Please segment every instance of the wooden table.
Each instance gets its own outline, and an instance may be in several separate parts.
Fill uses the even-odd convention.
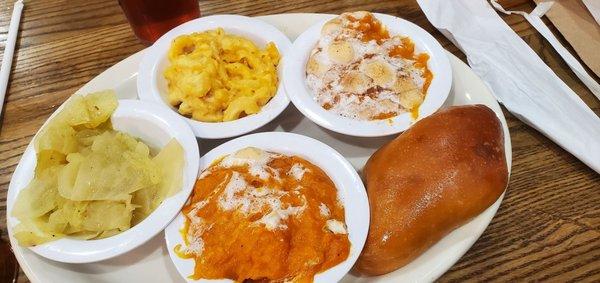
[[[478,281],[600,281],[600,176],[548,139],[518,120],[504,109],[510,130],[513,148],[513,164],[510,185],[498,213],[483,235],[461,260],[439,280],[443,282],[471,280]],[[88,0],[65,1],[30,0],[26,2],[0,132],[0,236],[6,241],[6,196],[10,178],[25,148],[41,125],[62,102],[85,83],[115,63],[144,48],[134,36],[116,0]],[[252,16],[279,13],[302,12],[340,13],[345,11],[366,10],[396,15],[416,23],[434,35],[446,48],[464,60],[465,56],[432,26],[414,1],[401,0],[369,1],[348,0],[344,1],[295,1],[244,0],[234,1],[211,0],[199,2],[203,15],[228,13]],[[510,25],[543,59],[596,113],[600,115],[600,104],[575,76],[547,42],[520,16],[502,16]],[[5,0],[0,5],[0,41],[5,42],[13,0]],[[530,11],[534,4],[528,0],[509,0],[502,3],[507,8]],[[25,275],[21,273],[18,282],[28,281]]]

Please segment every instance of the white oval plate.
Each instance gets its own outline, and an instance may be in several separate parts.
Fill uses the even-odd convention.
[[[199,18],[183,24],[171,30],[156,41],[152,46],[147,49],[139,67],[137,84],[139,96],[141,100],[153,101],[174,112],[189,123],[197,137],[212,139],[235,137],[252,131],[266,124],[276,118],[287,106],[289,102],[282,83],[283,73],[283,61],[291,46],[291,41],[278,29],[258,19],[235,15],[216,15]],[[278,67],[279,86],[275,95],[259,112],[233,121],[212,123],[196,121],[181,115],[167,101],[167,82],[162,73],[168,65],[167,54],[172,41],[178,36],[222,27],[226,32],[243,36],[253,41],[260,48],[264,48],[268,42],[273,42],[277,47],[282,58]]]
[[[162,232],[145,244],[125,254],[109,260],[90,264],[72,264],[58,263],[38,256],[28,249],[19,247],[13,237],[9,235],[16,257],[25,273],[32,282],[136,282],[186,282],[180,276],[169,256]],[[347,274],[340,282],[376,281],[381,282],[430,282],[436,279],[449,269],[477,240],[491,221],[502,201],[502,196],[492,206],[463,226],[453,231],[412,263],[396,271],[384,276],[368,278],[357,278]],[[280,131],[300,133],[321,141],[333,148],[341,154],[358,170],[362,168],[370,155],[393,137],[365,138],[351,137],[326,130],[306,118],[291,105],[282,115],[262,128],[263,131]],[[448,52],[453,74],[453,87],[444,105],[484,104],[492,109],[499,118],[503,126],[508,167],[510,170],[512,153],[509,132],[501,108],[480,78],[476,76],[468,66]],[[111,67],[78,90],[84,93],[115,87],[120,98],[136,98],[136,72],[144,52],[139,52]],[[279,28],[293,40],[307,28],[315,23],[331,17],[331,15],[302,13],[265,16],[258,18]],[[215,140],[201,140],[201,148],[204,153],[223,142]],[[23,157],[17,168],[27,166],[33,159]],[[14,174],[12,182],[18,182],[18,176]],[[114,78],[124,78],[120,82]]]
[[[324,24],[334,16],[330,16],[313,25],[304,32],[294,41],[290,54],[286,57],[284,66],[284,82],[287,94],[294,105],[307,117],[319,125],[330,130],[347,135],[365,137],[385,136],[398,133],[407,129],[414,121],[410,113],[404,113],[390,119],[367,121],[358,120],[341,116],[324,109],[315,101],[313,93],[306,84],[306,66],[310,53],[317,43],[321,35],[321,30]],[[448,58],[445,51],[435,38],[418,26],[405,20],[389,15],[374,13],[375,17],[381,21],[387,28],[391,35],[400,35],[409,36],[415,44],[415,52],[427,52],[431,56],[427,64],[434,76],[423,102],[419,109],[418,119],[428,116],[440,108],[448,96],[452,83],[452,72]]]
[[[143,244],[162,231],[179,212],[190,194],[195,182],[199,159],[198,144],[189,126],[173,113],[164,109],[153,103],[136,100],[119,100],[118,107],[110,118],[114,128],[127,133],[142,140],[152,148],[162,148],[174,137],[184,149],[185,161],[181,191],[173,196],[164,200],[155,211],[140,223],[128,230],[117,235],[103,239],[86,241],[66,238],[29,248],[34,252],[44,257],[61,262],[76,263],[86,263],[104,260],[127,252]],[[24,189],[32,178],[36,163],[36,153],[31,142],[23,155],[20,163],[13,175],[9,188],[7,199],[7,221],[9,232],[19,221],[10,215],[19,192]],[[51,118],[63,109],[62,105],[52,114]]]
[[[345,208],[345,219],[348,230],[348,235],[351,245],[348,258],[339,264],[315,276],[315,282],[325,283],[338,281],[347,273],[354,264],[360,254],[365,242],[369,226],[369,209],[366,191],[361,179],[354,168],[343,156],[327,145],[317,140],[298,134],[279,132],[264,132],[240,137],[229,141],[218,146],[203,156],[200,160],[199,174],[209,167],[213,161],[247,147],[254,147],[273,152],[289,155],[294,155],[304,158],[323,170],[334,183],[338,191],[338,197]],[[193,274],[195,264],[193,259],[182,259],[174,253],[174,249],[177,244],[185,245],[180,231],[183,227],[184,219],[183,213],[179,213],[175,219],[166,227],[165,236],[169,254],[180,274],[189,282],[216,282],[212,280],[191,280],[187,277]],[[218,282],[234,282],[230,280],[219,280]]]

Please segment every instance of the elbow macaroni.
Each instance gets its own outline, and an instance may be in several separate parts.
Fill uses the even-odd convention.
[[[222,28],[177,37],[172,43],[168,53],[169,65],[164,72],[164,76],[168,83],[168,100],[170,104],[178,108],[180,114],[188,116],[195,120],[206,122],[215,122],[230,121],[259,112],[276,93],[278,83],[277,68],[280,59],[280,55],[275,45],[271,42],[267,44],[264,50],[260,50],[252,41],[242,37],[225,33]]]

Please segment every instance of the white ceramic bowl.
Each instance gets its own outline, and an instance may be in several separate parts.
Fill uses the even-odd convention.
[[[322,169],[332,180],[338,189],[338,196],[343,204],[345,211],[345,218],[351,244],[349,256],[345,261],[315,276],[315,282],[337,282],[348,272],[357,259],[365,243],[369,225],[369,208],[367,196],[363,183],[355,170],[349,162],[335,150],[320,141],[302,135],[280,132],[266,132],[241,137],[227,142],[215,148],[202,157],[200,161],[200,172],[209,167],[214,160],[246,147],[251,146],[269,151],[291,155],[296,155],[306,159]],[[181,275],[189,282],[198,282],[188,278],[193,272],[195,262],[191,259],[183,259],[174,254],[174,249],[177,244],[184,244],[180,231],[184,222],[184,216],[180,213],[165,230],[165,236],[170,257]],[[229,280],[220,280],[211,282],[232,282]]]
[[[353,136],[368,137],[384,136],[402,132],[415,122],[410,113],[404,113],[391,119],[368,121],[357,120],[340,116],[324,109],[314,100],[314,96],[306,83],[306,66],[310,54],[320,38],[322,26],[334,16],[313,25],[299,36],[292,45],[292,50],[285,60],[283,81],[288,95],[293,104],[307,117],[320,126],[339,133]],[[374,13],[375,17],[381,21],[387,28],[391,35],[400,35],[409,36],[415,44],[415,52],[427,52],[430,56],[428,63],[429,69],[433,72],[434,77],[423,102],[419,109],[418,119],[428,116],[438,110],[446,99],[450,91],[452,83],[452,73],[449,61],[444,50],[434,37],[418,26],[405,20],[389,15]]]
[[[204,17],[184,23],[165,34],[146,50],[139,67],[137,82],[138,91],[140,99],[159,103],[164,107],[177,113],[176,109],[167,102],[167,83],[163,73],[168,64],[167,54],[172,41],[178,36],[213,29],[220,27],[229,33],[240,35],[252,40],[260,48],[264,48],[268,42],[273,42],[277,47],[282,57],[278,67],[279,86],[275,95],[259,112],[233,121],[212,123],[202,122],[191,119],[178,114],[189,123],[196,136],[200,138],[214,139],[238,136],[254,130],[266,124],[278,116],[290,103],[285,93],[282,81],[283,75],[283,61],[291,46],[290,40],[278,29],[258,19],[234,15],[216,15]]]
[[[190,194],[196,179],[199,161],[199,151],[196,139],[189,126],[175,114],[153,103],[134,100],[119,100],[119,104],[111,119],[113,126],[116,130],[122,131],[140,139],[151,147],[158,148],[165,146],[172,138],[176,139],[184,149],[185,161],[181,191],[173,196],[164,200],[155,211],[140,223],[120,234],[104,239],[86,241],[66,238],[50,242],[31,248],[35,253],[52,260],[70,263],[86,263],[104,260],[127,252],[141,245],[163,230],[179,212]],[[32,178],[36,163],[36,154],[31,142],[23,155],[21,164],[28,164],[23,167],[19,166],[15,172],[11,181],[7,198],[7,212],[9,233],[13,234],[12,229],[19,221],[10,215],[19,192],[24,189]],[[62,105],[50,118],[54,117],[62,109]]]

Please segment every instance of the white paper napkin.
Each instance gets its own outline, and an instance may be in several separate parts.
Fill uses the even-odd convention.
[[[485,0],[417,0],[429,21],[464,52],[472,69],[484,80],[498,101],[519,119],[538,130],[600,174],[600,119],[537,55],[498,15]]]
[[[497,10],[506,14],[518,14],[522,16],[545,38],[563,59],[574,73],[591,92],[600,100],[600,86],[587,72],[583,66],[559,41],[541,19],[541,18],[552,6],[556,2],[552,1],[542,2],[538,4],[534,10],[530,14],[520,11],[507,11],[495,0],[490,0],[490,4]]]

